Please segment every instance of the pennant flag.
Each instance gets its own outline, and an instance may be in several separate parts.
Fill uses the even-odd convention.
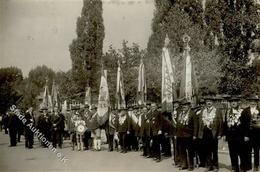
[[[126,107],[125,96],[124,92],[123,77],[121,69],[120,62],[118,61],[117,79],[116,92],[116,103],[117,109],[125,108]]]
[[[53,108],[52,99],[51,95],[48,95],[48,112],[53,112]]]
[[[68,107],[67,102],[67,101],[66,99],[62,105],[62,111],[61,109],[62,114],[65,114],[63,115],[67,114],[67,108],[68,110],[67,105]]]
[[[141,60],[139,68],[138,83],[137,101],[139,105],[143,105],[146,104],[147,92],[146,81],[145,74],[145,70],[144,65],[142,57]]]
[[[87,105],[91,106],[91,88],[90,87],[86,87],[85,101],[85,105]]]
[[[59,109],[60,108],[59,99],[59,94],[57,84],[56,86],[55,81],[53,81],[52,90],[51,97],[53,109],[55,108]]]
[[[173,68],[170,57],[168,48],[167,47],[169,43],[169,39],[167,34],[165,40],[165,46],[163,47],[162,54],[162,111],[164,111],[171,112],[173,109],[172,104],[174,96],[174,83]]]
[[[188,44],[190,40],[190,38],[188,35],[184,35],[183,40],[186,45],[184,48],[183,56],[184,64],[184,71],[181,80],[180,97],[182,98],[186,98],[186,99],[194,104],[195,102],[194,96],[196,85],[196,79],[195,74],[193,70],[192,60],[191,59],[190,52],[190,48]]]
[[[98,113],[97,120],[99,124],[99,125],[103,125],[108,119],[108,112],[110,105],[109,95],[109,91],[108,87],[106,74],[107,72],[106,70],[102,70],[101,80],[99,92],[98,104],[97,113]]]
[[[43,91],[42,99],[43,99],[41,104],[40,105],[40,109],[48,109],[48,93],[49,95],[48,90],[47,80],[46,79],[46,84],[44,88],[44,93]]]

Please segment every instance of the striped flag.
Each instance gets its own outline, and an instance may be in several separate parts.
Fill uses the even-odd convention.
[[[137,103],[140,105],[142,105],[146,103],[147,92],[146,81],[145,74],[145,70],[144,65],[142,57],[141,60],[139,68],[138,83],[137,99]]]
[[[123,75],[121,69],[120,62],[118,61],[117,79],[116,92],[116,103],[117,109],[125,108],[126,106],[125,97],[124,88],[123,79]]]
[[[107,72],[106,70],[102,70],[101,80],[99,92],[98,104],[97,113],[98,113],[97,120],[99,124],[99,125],[103,125],[108,119],[108,112],[110,105],[109,95],[109,91],[107,81],[107,77],[106,77]]]
[[[171,112],[173,109],[172,104],[174,96],[174,82],[175,82],[173,74],[173,68],[170,57],[168,48],[169,40],[168,36],[166,34],[165,42],[165,46],[163,47],[162,54],[162,93],[162,111],[166,111]]]

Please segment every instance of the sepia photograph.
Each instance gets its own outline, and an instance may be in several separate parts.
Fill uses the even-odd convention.
[[[0,0],[0,172],[7,172],[185,172],[189,171],[200,172],[258,172],[260,160],[259,156],[260,146],[260,0]]]

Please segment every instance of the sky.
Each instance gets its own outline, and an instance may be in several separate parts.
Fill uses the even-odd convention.
[[[38,65],[45,65],[57,71],[68,71],[71,67],[71,62],[69,50],[69,45],[76,36],[76,19],[80,16],[83,3],[83,0],[0,0],[0,67],[16,66],[23,70],[23,76],[27,76],[30,70]],[[103,52],[107,51],[108,47],[112,44],[114,48],[120,49],[123,40],[127,40],[130,46],[134,42],[139,44],[142,48],[146,48],[149,37],[151,34],[151,26],[154,10],[153,0],[103,0],[103,15],[105,30],[105,35]]]

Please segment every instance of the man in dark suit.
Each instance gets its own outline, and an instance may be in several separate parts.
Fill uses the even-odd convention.
[[[56,108],[54,109],[54,113],[51,117],[52,129],[51,127],[52,131],[52,143],[54,148],[56,148],[57,144],[57,143],[61,143],[62,142],[58,139],[61,139],[60,134],[61,136],[61,131],[62,119],[60,115],[59,114],[58,108]],[[60,144],[59,146],[61,146]]]
[[[120,109],[118,116],[116,120],[116,130],[119,134],[119,140],[121,148],[121,153],[127,153],[127,135],[130,134],[130,122],[129,117],[127,113],[127,109],[125,107],[124,109]]]
[[[148,158],[151,156],[151,150],[150,143],[151,139],[150,128],[150,115],[149,117],[150,113],[148,111],[147,107],[145,107],[147,106],[143,107],[140,120],[141,118],[140,135],[141,139],[142,137],[143,147],[143,153],[142,155]]]
[[[246,171],[245,164],[245,146],[243,132],[241,124],[241,116],[243,109],[242,110],[239,106],[239,102],[241,100],[237,97],[232,96],[230,100],[231,107],[227,112],[225,115],[224,122],[224,134],[228,143],[230,157],[231,161],[232,169],[233,172],[239,172],[241,167],[241,171]],[[239,165],[239,157],[241,162],[240,164],[242,165]]]
[[[33,109],[31,108],[29,108],[26,113],[25,116],[26,121],[25,124],[25,147],[31,149],[33,148],[33,144],[34,134],[31,128],[32,126],[33,128],[35,126],[35,122],[33,114]]]
[[[151,124],[152,143],[152,150],[154,158],[154,159],[156,162],[160,162],[161,160],[161,151],[160,147],[162,139],[162,116],[161,112],[158,111],[157,106],[154,102],[151,106],[151,121],[150,126]]]
[[[180,170],[189,169],[187,170],[192,171],[194,168],[193,158],[194,156],[193,144],[194,128],[194,119],[193,119],[195,114],[194,113],[191,109],[191,102],[190,102],[185,99],[184,99],[181,104],[182,104],[182,109],[180,113],[178,114],[177,119],[177,129],[176,134],[179,141],[180,146],[181,144],[180,151],[181,165]]]
[[[113,151],[114,146],[113,141],[114,143],[114,138],[116,127],[116,118],[117,114],[116,110],[112,110],[109,114],[108,125],[105,127],[107,127],[106,130],[108,137],[108,139],[109,151]]]
[[[259,137],[260,133],[260,111],[257,106],[257,104],[259,100],[258,96],[254,95],[252,95],[247,98],[249,102],[249,107],[243,110],[241,117],[241,122],[244,139],[244,141],[246,145],[245,149],[246,151],[245,157],[246,161],[244,167],[246,172],[247,171],[252,169],[252,165],[251,156],[252,148],[254,151],[254,171],[258,171],[259,167],[259,151],[260,141]]]
[[[216,108],[213,104],[214,97],[210,96],[208,96],[204,98],[206,102],[206,108],[203,109],[199,115],[198,120],[198,125],[194,127],[195,133],[197,133],[199,139],[202,139],[202,144],[204,147],[204,154],[206,158],[206,171],[211,170],[218,171],[219,168],[218,163],[218,139],[222,138],[223,128],[223,115],[221,110]]]
[[[18,132],[19,119],[18,119],[17,115],[16,115],[12,112],[10,112],[9,115],[8,127],[10,139],[10,147],[16,146],[17,145],[17,141],[16,137]]]

